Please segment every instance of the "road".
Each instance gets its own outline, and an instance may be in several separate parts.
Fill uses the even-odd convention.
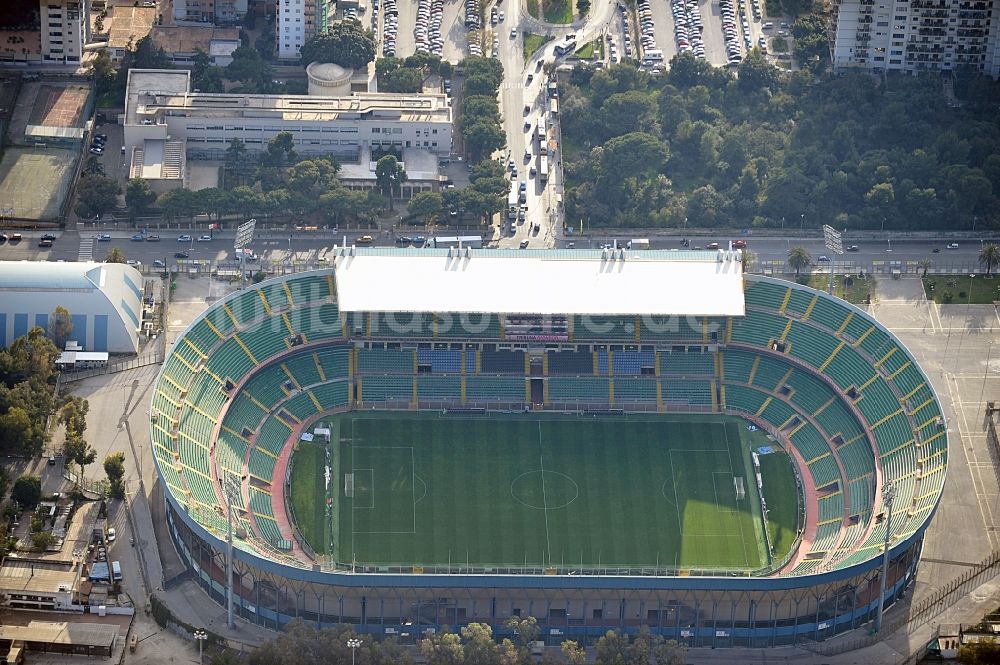
[[[192,260],[224,261],[233,259],[232,232],[220,232],[212,242],[176,242],[177,232],[161,231],[161,242],[130,242],[131,231],[110,231],[111,241],[93,242],[94,231],[76,232],[56,232],[58,237],[53,248],[44,250],[37,247],[37,239],[41,232],[25,232],[22,243],[0,245],[0,260],[28,260],[75,261],[79,259],[81,245],[86,248],[92,245],[94,258],[99,260],[113,247],[120,247],[128,258],[138,260],[151,267],[156,259],[163,260],[169,265],[177,264],[172,254],[180,250],[188,251]],[[958,249],[944,249],[951,238],[920,240],[852,240],[847,236],[845,245],[858,244],[858,251],[845,253],[838,261],[869,269],[877,262],[915,262],[927,259],[932,261],[933,269],[963,272],[979,269],[978,254],[983,243],[1000,241],[995,238],[960,240]],[[342,245],[345,236],[328,232],[318,232],[310,235],[260,231],[252,248],[267,261],[280,262],[288,260],[311,263],[328,254],[335,244]],[[836,259],[819,237],[797,239],[748,237],[748,248],[756,254],[758,265],[785,260],[790,246],[801,246],[807,249],[816,262],[822,254]],[[596,248],[604,244],[626,243],[631,236],[609,236],[596,233],[583,237],[564,237],[554,244],[559,247]],[[529,247],[541,247],[544,232],[538,236],[528,236],[527,224],[522,224],[513,238],[507,236],[501,246],[509,247],[526,238],[530,240]],[[655,249],[681,249],[681,236],[651,236],[651,247]],[[714,241],[724,244],[729,238],[721,234],[718,238],[691,238],[691,248]],[[536,188],[529,200],[529,215],[533,207],[539,208],[543,199]],[[447,235],[478,235],[478,229],[457,230],[449,229]],[[349,245],[370,231],[351,231],[346,235]],[[375,245],[390,245],[393,238],[383,235],[375,238]],[[536,215],[533,219],[545,222],[545,215]]]

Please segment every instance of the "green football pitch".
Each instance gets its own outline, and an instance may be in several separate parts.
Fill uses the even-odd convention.
[[[749,450],[756,442],[739,418],[715,415],[631,415],[627,416],[513,415],[470,416],[396,412],[377,412],[333,417],[322,424],[331,428],[330,458],[333,473],[328,488],[324,480],[325,445],[304,443],[293,459],[291,498],[298,528],[312,547],[346,565],[601,568],[642,568],[751,571],[769,566],[762,515]],[[794,479],[775,484],[784,490],[788,505],[796,506]]]

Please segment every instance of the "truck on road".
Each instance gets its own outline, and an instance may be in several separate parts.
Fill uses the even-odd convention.
[[[543,155],[539,159],[538,175],[541,182],[547,182],[548,178],[548,161],[547,156]]]
[[[508,196],[508,219],[515,219],[517,215],[519,198],[518,185],[514,183]]]
[[[627,244],[627,248],[633,250],[648,250],[650,247],[650,240],[645,238],[639,238],[630,240]]]

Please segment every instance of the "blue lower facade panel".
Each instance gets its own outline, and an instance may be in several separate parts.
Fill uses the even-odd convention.
[[[489,623],[498,636],[505,636],[504,622],[511,616],[535,616],[542,630],[541,639],[554,646],[569,638],[590,645],[610,629],[633,633],[643,627],[692,647],[768,647],[824,640],[871,623],[877,611],[880,571],[879,559],[844,570],[798,577],[756,578],[694,577],[653,577],[349,574],[286,566],[236,548],[234,560],[234,611],[245,621],[277,630],[297,617],[321,627],[349,623],[362,633],[396,636],[402,643],[415,643],[427,629],[458,628],[473,622]],[[225,606],[225,542],[193,520],[168,497],[166,503],[169,530],[189,573],[215,601]],[[915,577],[923,538],[923,530],[893,548],[886,592],[886,608],[900,598]]]

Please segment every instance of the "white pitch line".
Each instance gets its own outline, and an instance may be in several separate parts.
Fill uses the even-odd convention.
[[[545,486],[543,456],[540,451],[540,458],[541,480],[543,496],[543,514],[545,523],[546,537],[546,543],[548,555],[550,562],[552,557],[547,516],[547,503]],[[540,449],[541,450],[542,445],[541,420],[537,421]]]

